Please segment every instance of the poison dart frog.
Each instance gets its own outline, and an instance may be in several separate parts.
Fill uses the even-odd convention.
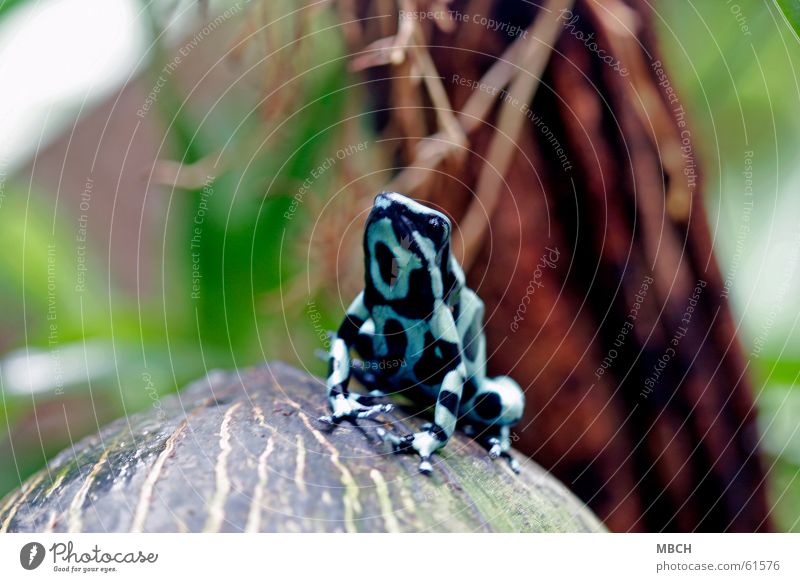
[[[519,464],[510,455],[510,427],[521,419],[524,408],[524,395],[519,385],[508,376],[486,377],[486,345],[483,329],[484,304],[475,292],[466,286],[464,272],[450,251],[451,223],[445,215],[399,193],[385,192],[377,196],[366,222],[363,244],[365,265],[365,286],[349,307],[339,328],[332,336],[328,356],[327,394],[332,414],[319,418],[323,422],[335,424],[344,419],[363,419],[392,409],[391,404],[375,404],[376,400],[390,394],[400,393],[420,403],[435,404],[433,422],[423,426],[420,432],[401,436],[378,428],[379,435],[396,452],[417,453],[420,457],[419,472],[432,473],[432,454],[446,445],[458,425],[478,440],[489,452],[491,458],[504,457],[515,472],[519,472]],[[371,391],[368,395],[347,390],[352,375]],[[351,349],[361,358],[351,361]]]

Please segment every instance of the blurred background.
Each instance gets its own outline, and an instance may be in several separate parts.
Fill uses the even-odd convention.
[[[337,267],[360,234],[355,224],[385,180],[372,172],[390,165],[358,108],[370,95],[348,75],[343,29],[327,1],[302,8],[289,1],[0,0],[0,359],[0,497],[44,465],[48,458],[114,418],[160,405],[160,398],[214,368],[242,367],[281,358],[321,375],[324,367],[312,353],[325,344],[324,330],[334,328],[359,282],[338,279]],[[764,0],[708,1],[653,1],[662,56],[686,110],[699,151],[712,236],[754,382],[774,516],[779,529],[800,531],[800,334],[800,221],[800,120],[798,112],[800,44],[772,2]]]

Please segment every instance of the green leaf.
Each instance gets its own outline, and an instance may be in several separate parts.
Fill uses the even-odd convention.
[[[0,0],[0,17],[4,16],[6,12],[8,12],[15,7],[25,2],[25,0]]]
[[[796,35],[800,38],[800,0],[775,0],[775,2],[783,14],[786,20],[794,31]]]

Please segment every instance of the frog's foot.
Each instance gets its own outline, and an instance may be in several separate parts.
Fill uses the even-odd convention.
[[[514,473],[520,474],[520,465],[512,456],[509,451],[511,447],[508,427],[503,427],[499,435],[492,435],[479,439],[480,444],[486,448],[491,459],[505,458]]]
[[[434,452],[442,446],[442,442],[429,430],[423,430],[419,432],[402,436],[397,436],[378,427],[377,432],[381,439],[391,445],[395,453],[417,453],[420,457],[419,471],[424,474],[430,475],[434,469],[431,463],[431,457]]]
[[[390,395],[380,390],[374,389],[376,390],[372,390],[366,394],[351,394],[350,396],[354,397],[359,404],[370,406],[375,404],[379,401],[388,399]]]
[[[354,392],[346,396],[339,394],[331,401],[332,414],[319,417],[318,421],[330,424],[336,424],[344,419],[348,420],[352,420],[369,418],[381,412],[387,413],[394,409],[392,404],[385,404],[369,405],[362,402],[367,398]]]

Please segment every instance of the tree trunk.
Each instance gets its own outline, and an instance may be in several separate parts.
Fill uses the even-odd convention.
[[[758,531],[770,529],[752,393],[719,269],[713,255],[688,116],[658,55],[647,1],[587,0],[526,3],[513,0],[462,0],[447,4],[453,18],[406,18],[394,29],[390,2],[360,2],[358,16],[368,19],[348,28],[356,68],[368,68],[377,123],[403,169],[389,186],[442,207],[461,225],[454,237],[468,268],[468,282],[484,298],[491,373],[510,373],[526,390],[528,405],[516,445],[569,485],[613,530]],[[438,10],[446,3],[405,1],[401,10]],[[482,92],[492,96],[485,115],[476,103]]]
[[[370,421],[361,421],[360,429],[345,423],[333,430],[315,421],[327,411],[324,383],[285,364],[273,363],[254,369],[212,373],[179,394],[156,402],[153,410],[116,421],[95,435],[62,452],[45,468],[0,502],[0,531],[34,532],[219,531],[314,532],[359,531],[437,531],[590,532],[604,529],[595,516],[562,485],[536,465],[514,452],[522,467],[521,475],[514,475],[504,461],[492,462],[483,448],[458,433],[436,460],[432,477],[420,475],[414,458],[386,453]],[[418,422],[387,415],[396,425],[395,430],[417,428]]]

